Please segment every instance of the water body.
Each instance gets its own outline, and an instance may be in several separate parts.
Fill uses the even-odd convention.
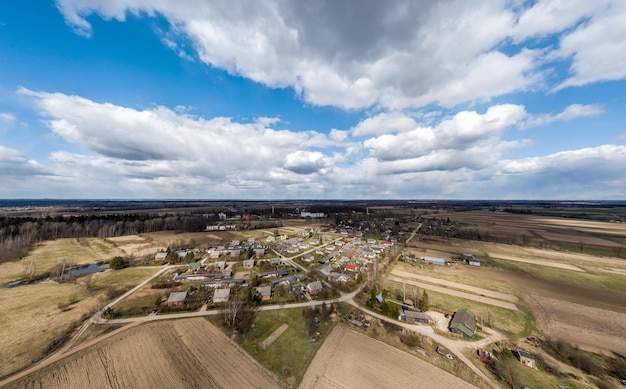
[[[61,281],[69,279],[74,278],[80,277],[99,272],[101,272],[107,269],[104,264],[92,264],[84,266],[78,267],[67,271],[59,280]],[[9,282],[2,285],[3,287],[14,288],[19,286],[48,281],[56,278],[50,276],[33,280],[29,282],[21,280],[17,281]]]
[[[69,271],[70,272],[65,274],[61,277],[61,281],[69,278],[85,276],[91,274],[104,271],[105,269],[102,264],[91,264],[86,266],[75,268]]]

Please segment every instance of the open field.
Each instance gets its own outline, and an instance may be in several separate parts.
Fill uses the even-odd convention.
[[[107,240],[115,245],[120,250],[124,252],[124,256],[139,257],[150,256],[161,250],[165,250],[166,248],[159,244],[151,241],[144,237],[139,235],[127,235],[129,236],[124,236],[108,238]]]
[[[535,314],[538,327],[547,335],[558,338],[592,351],[605,353],[610,350],[626,356],[626,340],[623,335],[626,334],[626,313],[619,313],[538,295],[525,295],[524,297]]]
[[[494,254],[493,258],[505,259],[506,260],[521,262],[535,265],[552,267],[562,269],[583,272],[583,270],[576,266],[570,264],[544,260],[539,260],[524,258],[520,258],[515,256],[503,254]]]
[[[84,285],[84,279],[77,279],[77,283],[69,282],[60,284],[52,281],[38,283],[11,288],[0,289],[0,354],[0,377],[30,365],[32,360],[45,356],[52,342],[63,337],[73,325],[92,312],[98,304],[98,300],[105,301],[108,289],[117,289],[137,284],[158,270],[153,268],[129,268],[117,271],[110,270],[93,274],[94,288],[88,291]],[[63,311],[59,308],[59,304],[67,304],[67,310]]]
[[[313,360],[302,381],[301,388],[379,388],[414,387],[418,385],[424,387],[449,388],[470,388],[474,386],[437,367],[409,354],[360,333],[339,325],[332,332]]]
[[[517,311],[519,310],[515,304],[508,302],[461,291],[456,290],[441,286],[434,285],[429,283],[412,280],[394,276],[390,276],[388,279],[399,284],[406,283],[404,284],[417,286],[423,289],[449,295],[466,299],[478,302],[485,304],[503,308]]]
[[[244,335],[239,338],[238,342],[244,349],[264,366],[276,374],[280,379],[291,387],[297,387],[304,375],[306,370],[335,324],[334,322],[322,320],[317,331],[321,334],[319,341],[311,342],[308,334],[307,323],[303,314],[304,309],[289,309],[258,312],[255,321],[255,326]],[[289,325],[282,334],[274,340],[270,347],[264,348],[261,344],[278,329],[285,325]]]
[[[180,320],[146,324],[122,332],[91,347],[73,354],[51,365],[7,385],[8,388],[59,388],[161,387],[174,388],[205,387],[236,388],[277,388],[282,386],[276,377],[261,366],[213,325],[203,318]]]
[[[439,267],[438,273],[449,274],[482,280],[486,283],[497,282],[507,282],[519,292],[535,317],[537,326],[546,333],[593,350],[626,352],[626,341],[615,335],[626,333],[623,323],[626,323],[626,293],[620,291],[580,286],[558,281],[546,282],[540,278],[512,272],[488,268],[476,268],[469,266],[460,266],[455,269]],[[438,298],[431,295],[431,300]]]
[[[434,277],[425,276],[397,269],[393,269],[391,274],[402,278],[406,278],[424,281],[433,284],[439,284],[448,287],[467,291],[475,294],[489,297],[514,303],[518,302],[518,298],[513,295],[476,287],[456,282],[444,280]]]
[[[612,223],[605,221],[598,221],[558,218],[535,215],[506,213],[506,212],[472,211],[468,212],[439,213],[438,217],[445,217],[461,223],[460,229],[465,229],[479,231],[485,240],[491,240],[497,237],[501,239],[513,239],[519,244],[581,251],[596,254],[597,250],[607,255],[626,257],[626,223]]]
[[[18,261],[0,263],[0,284],[25,277],[27,272],[32,262],[34,269],[34,274],[42,274],[48,272],[52,272],[65,261],[67,265],[86,265],[109,260],[118,255],[124,255],[124,253],[111,244],[98,238],[69,238],[43,242],[40,244],[25,257]]]
[[[449,258],[464,253],[471,253],[483,260],[483,265],[495,267],[514,273],[522,273],[548,282],[567,283],[585,288],[610,289],[626,293],[626,283],[623,275],[616,273],[615,269],[626,269],[626,260],[618,258],[602,257],[586,254],[518,246],[488,242],[439,238],[430,238],[416,242],[408,249],[412,252],[425,252],[438,251],[443,253],[443,258]],[[554,266],[539,266],[533,263],[527,263],[526,259],[534,261],[545,261],[545,264],[562,264],[574,266],[584,271],[575,271],[567,270]],[[523,261],[513,261],[505,259],[498,259],[500,256],[510,256]],[[470,266],[459,265],[452,268],[466,268]],[[604,271],[605,268],[610,268],[611,272]]]

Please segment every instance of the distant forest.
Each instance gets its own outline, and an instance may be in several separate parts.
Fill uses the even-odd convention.
[[[111,237],[136,234],[166,230],[193,231],[203,231],[209,221],[207,217],[188,215],[169,215],[165,216],[146,214],[114,214],[108,215],[47,216],[43,217],[0,217],[0,262],[4,262],[18,259],[26,255],[33,246],[44,241],[65,238],[97,237],[103,239]]]

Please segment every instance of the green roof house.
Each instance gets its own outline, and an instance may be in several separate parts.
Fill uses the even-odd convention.
[[[464,308],[456,311],[451,321],[450,320],[449,328],[451,332],[463,335],[464,338],[468,339],[472,338],[476,330],[476,315],[468,309]]]

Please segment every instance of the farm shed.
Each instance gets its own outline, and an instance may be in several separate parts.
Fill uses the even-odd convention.
[[[441,258],[425,256],[424,258],[424,262],[428,264],[445,265],[445,260]]]
[[[166,259],[167,257],[167,253],[165,252],[158,252],[160,253],[156,253],[155,258],[156,261],[161,261]]]
[[[170,306],[179,306],[183,304],[187,297],[187,292],[171,292],[169,296],[167,301],[167,305]]]
[[[228,288],[225,288],[221,289],[215,289],[214,293],[213,300],[216,303],[225,302],[229,300],[230,294],[230,289]]]
[[[469,339],[473,337],[476,330],[476,318],[475,314],[468,309],[464,308],[456,311],[449,325],[450,332],[456,333],[462,335],[467,339]]]
[[[405,321],[409,323],[420,323],[429,324],[429,325],[433,323],[433,319],[427,314],[423,312],[409,311],[402,311],[400,316],[400,320]]]

